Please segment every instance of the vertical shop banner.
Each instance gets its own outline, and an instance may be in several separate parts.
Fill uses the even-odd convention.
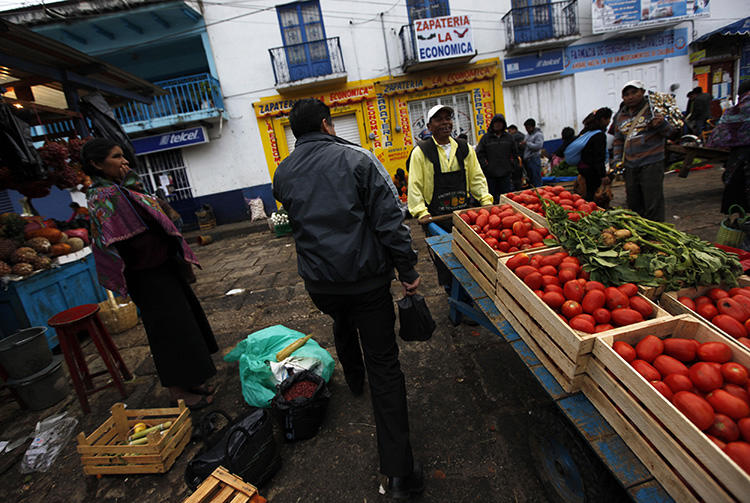
[[[471,55],[475,55],[472,30],[468,16],[445,16],[436,18],[418,19],[414,21],[414,34],[416,45],[418,61],[424,62]]]
[[[274,129],[272,121],[266,118],[265,123],[271,149],[273,160],[276,166],[280,165],[281,159],[278,147],[278,141]]]
[[[709,0],[588,0],[592,2],[591,10],[592,14],[592,32],[600,33],[661,23],[669,22],[710,15],[709,6]]]
[[[401,127],[401,131],[403,138],[404,147],[409,147],[413,146],[413,139],[411,133],[411,126],[409,118],[408,103],[405,98],[396,98],[396,104],[399,126]]]
[[[375,100],[371,99],[366,101],[366,112],[367,122],[365,130],[367,131],[368,137],[372,138],[372,147],[375,149],[382,149],[383,146],[380,137],[379,130],[377,105]]]
[[[565,58],[563,74],[568,74],[605,67],[609,68],[644,63],[687,54],[688,38],[688,28],[669,29],[658,33],[626,38],[613,39],[587,44],[569,46],[565,50]]]

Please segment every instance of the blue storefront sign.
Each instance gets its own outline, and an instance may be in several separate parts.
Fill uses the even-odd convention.
[[[209,142],[207,133],[203,126],[192,128],[147,137],[131,139],[136,155],[141,155],[168,150],[201,144]]]
[[[635,37],[612,39],[594,43],[570,46],[565,49],[565,57],[563,74],[568,74],[601,68],[608,68],[645,63],[688,54],[688,32],[687,28],[664,30],[663,32]]]
[[[547,51],[537,54],[532,54],[516,57],[508,58],[503,61],[504,73],[504,77],[506,81],[516,79],[532,77],[561,72],[564,68],[563,59],[563,49],[556,49],[558,50]]]

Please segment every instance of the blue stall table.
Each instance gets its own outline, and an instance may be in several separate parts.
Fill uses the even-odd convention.
[[[98,283],[93,255],[87,247],[81,258],[44,271],[38,272],[23,279],[4,282],[0,287],[0,336],[7,336],[20,329],[35,326],[45,326],[49,328],[46,334],[48,346],[52,348],[58,345],[55,331],[47,325],[47,320],[61,311],[83,304],[97,303],[106,299],[106,292]]]

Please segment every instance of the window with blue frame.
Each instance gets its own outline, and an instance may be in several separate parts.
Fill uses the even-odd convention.
[[[529,42],[548,39],[553,37],[553,31],[551,5],[550,0],[511,0],[512,16],[513,20],[514,38],[516,42]]]
[[[450,15],[449,0],[407,0],[407,7],[409,19],[409,23],[412,24],[414,20],[445,16]]]
[[[283,5],[276,7],[291,80],[298,80],[314,76],[327,75],[332,72],[329,52],[320,8],[318,0],[312,0]]]

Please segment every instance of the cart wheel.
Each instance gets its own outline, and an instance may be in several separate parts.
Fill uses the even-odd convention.
[[[568,503],[585,503],[605,501],[612,503],[629,500],[625,492],[601,461],[590,449],[585,442],[569,423],[568,419],[556,411],[542,411],[539,415],[539,421],[533,428],[529,438],[530,451],[539,476],[551,500]]]

